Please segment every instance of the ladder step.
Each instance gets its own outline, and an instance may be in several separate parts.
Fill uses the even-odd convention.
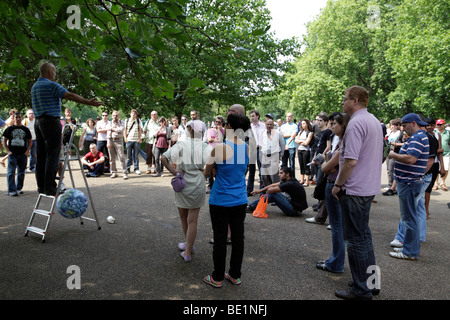
[[[31,226],[30,226],[25,229],[28,231],[33,232],[41,235],[45,235],[46,231],[43,229]]]
[[[39,194],[39,197],[43,197],[48,198],[55,199],[55,196],[51,195],[47,195],[43,193]]]
[[[46,210],[38,209],[34,209],[33,212],[40,215],[47,216],[49,216],[54,213],[51,212]]]

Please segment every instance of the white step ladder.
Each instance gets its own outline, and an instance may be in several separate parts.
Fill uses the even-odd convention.
[[[75,187],[75,183],[73,177],[72,169],[70,165],[70,161],[78,161],[83,179],[86,187],[87,195],[91,210],[92,210],[94,218],[90,218],[85,216],[87,212],[84,213],[80,218],[80,223],[83,224],[83,220],[87,220],[96,222],[98,230],[102,230],[97,218],[97,215],[85,174],[84,173],[83,167],[78,149],[73,143],[74,134],[76,130],[77,126],[72,124],[65,124],[63,133],[68,126],[73,128],[69,142],[63,146],[64,150],[64,159],[60,159],[63,161],[63,166],[61,171],[60,178],[55,196],[51,195],[39,194],[39,195],[27,226],[24,236],[28,236],[29,231],[30,232],[42,235],[41,242],[45,242],[45,238],[48,233],[49,224],[52,217],[55,213],[57,199],[61,193],[61,188],[63,184],[63,179],[66,168],[68,168],[73,189]],[[40,226],[38,227],[35,220],[36,216],[42,216],[46,219],[40,221]],[[44,205],[49,205],[50,209],[44,210],[39,208]],[[71,150],[76,151],[76,156],[71,157]]]

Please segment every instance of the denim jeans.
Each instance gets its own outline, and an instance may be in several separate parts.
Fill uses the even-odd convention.
[[[43,116],[36,119],[35,124],[36,142],[37,146],[36,155],[36,179],[38,190],[38,192],[47,194],[48,195],[55,194],[57,186],[56,181],[55,181],[59,165],[61,149],[62,147],[62,127],[59,117],[51,117]]]
[[[102,164],[103,167],[102,172],[106,169],[106,170],[110,170],[110,162],[109,151],[107,147],[107,140],[100,140],[98,141],[97,142],[97,147],[98,151],[102,152],[104,156],[105,160]]]
[[[295,178],[295,148],[289,148],[289,149],[284,151],[282,158],[282,162],[281,166],[287,166],[293,170],[293,175]],[[289,167],[288,164],[288,159],[289,161]]]
[[[397,235],[394,237],[403,243],[403,253],[408,256],[417,258],[420,251],[420,240],[425,241],[426,227],[426,212],[424,204],[424,193],[431,180],[431,173],[414,182],[408,184],[397,181],[397,188],[400,207],[401,220],[398,225]]]
[[[374,196],[364,196],[347,195],[345,194],[339,195],[342,215],[343,236],[347,246],[348,259],[353,281],[353,287],[350,289],[355,295],[368,297],[372,296],[371,290],[367,287],[368,271],[368,266],[376,265],[371,233],[369,226],[369,214],[372,200]]]
[[[343,236],[342,223],[342,218],[341,207],[339,201],[333,196],[331,192],[335,183],[328,182],[326,186],[325,193],[325,204],[327,208],[328,216],[329,221],[331,226],[332,242],[332,252],[330,258],[325,261],[325,264],[328,269],[334,272],[344,272],[345,252],[345,244]]]
[[[93,166],[95,167],[92,170],[89,166],[88,168],[88,172],[91,177],[94,177],[103,174],[104,170],[104,163],[99,163]]]
[[[126,141],[127,156],[127,160],[126,167],[127,165],[127,170],[130,170],[132,164],[134,164],[134,171],[139,170],[139,152],[140,146],[138,142],[136,141],[128,141],[127,143]]]
[[[25,176],[25,172],[27,161],[27,157],[24,155],[11,154],[8,158],[7,178],[8,186],[8,193],[16,193],[22,190]],[[17,181],[16,178],[16,169],[17,171]]]
[[[32,146],[30,150],[30,155],[29,168],[30,170],[34,170],[36,165],[36,153],[37,147],[36,140],[32,140]]]
[[[155,147],[154,151],[156,171],[158,174],[163,172],[163,166],[161,162],[161,156],[168,150],[165,148],[161,148]]]
[[[277,192],[279,193],[268,194],[268,203],[275,203],[281,210],[285,215],[290,216],[298,216],[298,212],[294,209],[292,205],[289,201],[287,197],[282,194],[283,193]],[[251,208],[255,209],[260,199],[257,199],[251,203]]]
[[[211,277],[216,281],[223,281],[226,266],[227,244],[228,225],[230,227],[231,235],[231,251],[229,275],[236,279],[241,277],[241,267],[243,259],[244,249],[244,222],[246,215],[245,210],[246,204],[233,207],[227,207],[212,205],[210,205],[210,214],[214,237],[213,254],[214,270]]]

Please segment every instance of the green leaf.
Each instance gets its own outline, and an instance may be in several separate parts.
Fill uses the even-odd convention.
[[[15,69],[23,69],[24,67],[20,61],[19,59],[15,59],[11,62],[10,67],[10,68]]]
[[[200,88],[204,88],[205,86],[205,85],[204,81],[201,80],[197,78],[193,78],[192,80],[191,78],[190,84],[190,88],[193,89]]]
[[[138,80],[135,79],[125,82],[124,86],[129,89],[136,89],[140,88],[140,82]]]
[[[45,56],[47,55],[47,51],[48,45],[47,45],[40,41],[33,41],[31,45],[35,51],[39,54],[43,56]]]

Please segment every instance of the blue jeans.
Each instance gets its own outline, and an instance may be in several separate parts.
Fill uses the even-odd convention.
[[[99,163],[93,166],[95,167],[92,170],[89,166],[88,168],[88,172],[91,177],[94,177],[103,174],[104,170],[104,163]]]
[[[414,182],[408,184],[397,181],[397,188],[401,218],[395,238],[403,243],[403,253],[408,256],[417,258],[420,251],[420,245],[421,237],[424,241],[426,230],[426,212],[424,204],[424,193],[431,180],[431,173]]]
[[[126,141],[127,157],[127,170],[130,170],[132,163],[134,163],[134,171],[139,170],[139,154],[140,146],[138,142],[136,141],[128,141],[127,143]]]
[[[298,216],[298,212],[294,209],[292,205],[289,201],[287,197],[285,197],[282,193],[278,192],[279,193],[268,194],[268,203],[275,203],[281,210],[285,215],[290,216]],[[260,199],[257,199],[251,203],[251,208],[255,209]]]
[[[294,177],[295,177],[295,148],[289,148],[289,149],[284,151],[282,158],[282,162],[281,167],[286,166],[292,169]],[[288,159],[289,161],[289,167],[288,164]]]
[[[331,226],[332,240],[332,253],[329,259],[325,261],[325,264],[328,269],[334,272],[344,272],[345,252],[345,244],[343,236],[342,223],[342,218],[341,207],[339,201],[333,196],[331,192],[333,188],[334,183],[327,182],[325,192],[325,202],[328,214],[328,218]]]
[[[348,259],[353,281],[353,287],[350,289],[355,295],[368,297],[372,296],[371,290],[367,287],[368,271],[368,267],[375,264],[375,258],[371,233],[369,226],[369,214],[372,200],[374,196],[364,196],[346,195],[345,193],[339,195],[342,215],[343,236],[347,246]]]
[[[165,148],[161,148],[155,147],[154,151],[155,161],[155,169],[158,174],[163,172],[163,166],[161,162],[161,155],[162,155],[168,150]]]
[[[8,158],[7,178],[8,186],[8,194],[12,193],[16,193],[22,190],[25,176],[25,172],[27,161],[27,157],[24,155],[11,154]],[[17,171],[17,181],[16,178],[16,169]]]
[[[30,150],[30,155],[29,168],[30,170],[34,170],[36,165],[36,153],[37,147],[36,140],[32,140],[32,146]]]

